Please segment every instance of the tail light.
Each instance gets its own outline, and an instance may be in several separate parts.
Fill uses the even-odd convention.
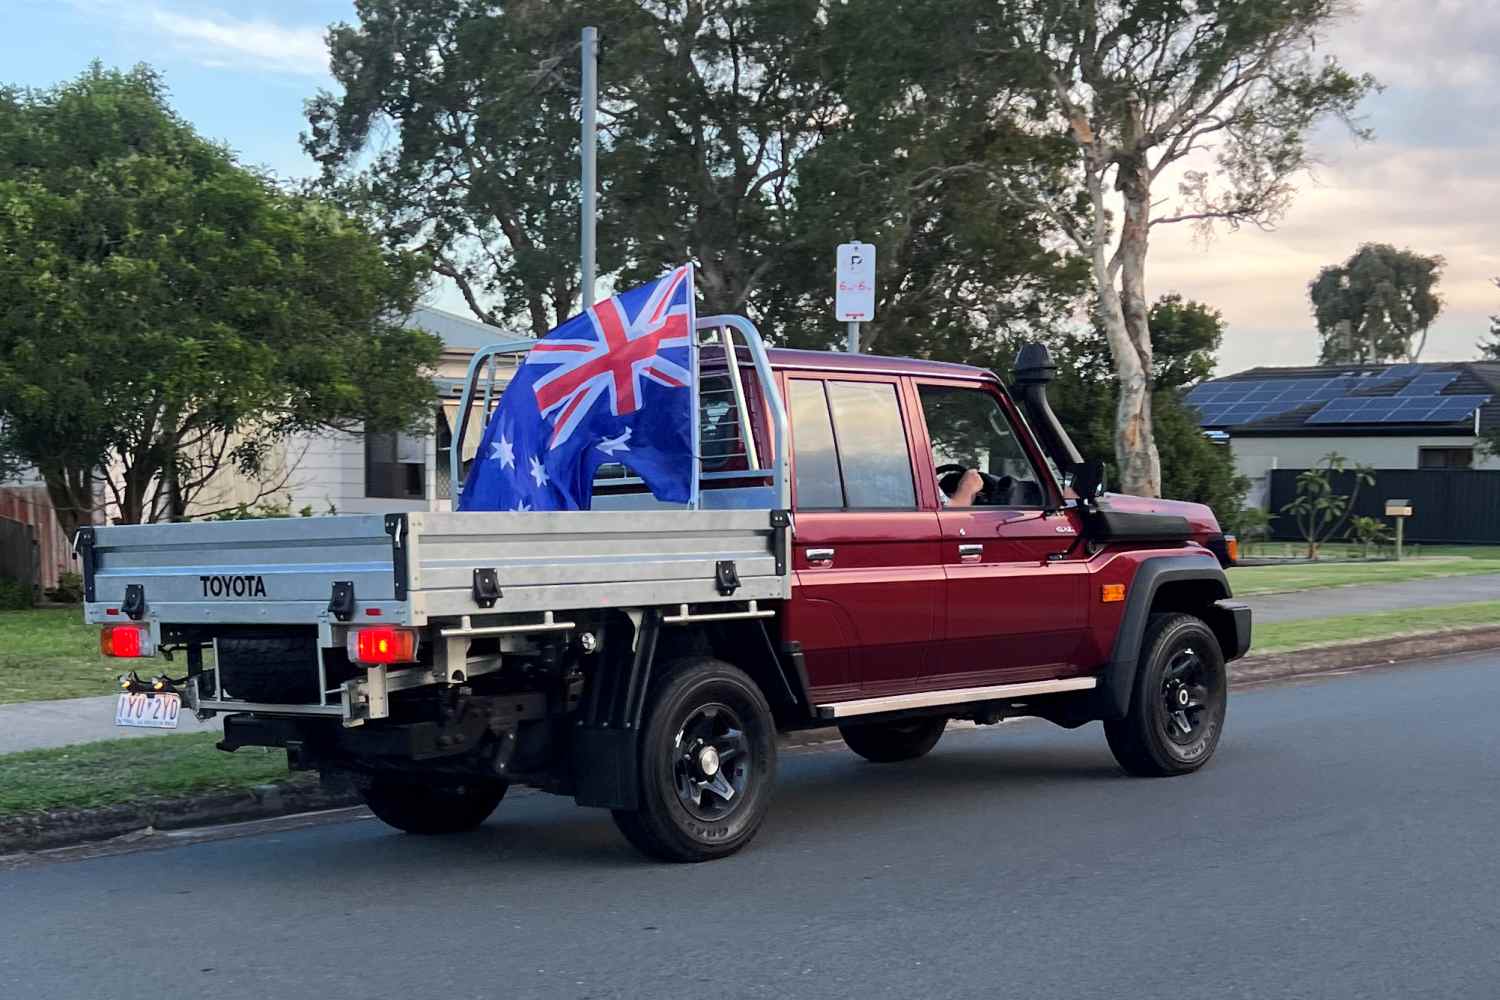
[[[156,652],[147,627],[138,625],[107,625],[102,628],[100,634],[100,652],[106,656],[124,658],[138,658],[154,656]]]
[[[350,632],[346,641],[346,648],[349,658],[353,661],[366,664],[388,664],[414,662],[417,658],[418,634],[416,630],[386,626],[378,626],[355,629]]]

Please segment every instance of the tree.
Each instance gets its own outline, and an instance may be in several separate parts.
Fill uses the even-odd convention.
[[[1478,346],[1481,353],[1481,357],[1489,360],[1500,361],[1500,315],[1492,315],[1490,319],[1491,323],[1488,339],[1480,342]],[[1493,281],[1500,289],[1500,277]]]
[[[1374,484],[1373,471],[1367,466],[1356,466],[1353,473],[1352,489],[1348,495],[1338,493],[1333,481],[1335,474],[1346,471],[1347,459],[1336,453],[1329,453],[1314,466],[1298,474],[1294,499],[1282,508],[1282,512],[1291,516],[1299,532],[1307,543],[1308,559],[1317,560],[1321,545],[1343,528],[1351,513],[1361,488]]]
[[[1415,362],[1423,352],[1429,327],[1442,310],[1442,301],[1435,289],[1445,262],[1441,256],[1426,256],[1386,244],[1365,243],[1344,263],[1325,267],[1307,287],[1322,344],[1320,364],[1378,363],[1398,359]]]
[[[1,446],[39,469],[66,530],[90,521],[101,489],[126,523],[181,517],[221,469],[232,466],[251,476],[263,471],[273,445],[290,433],[325,428],[395,429],[431,417],[434,395],[427,371],[441,349],[436,339],[397,324],[416,302],[426,264],[413,255],[386,255],[365,229],[320,199],[290,194],[234,162],[227,150],[201,138],[171,111],[161,79],[146,66],[123,74],[95,65],[76,80],[49,90],[0,89],[0,369]]]
[[[1349,122],[1358,103],[1374,84],[1372,78],[1348,74],[1333,58],[1316,55],[1320,34],[1342,10],[1339,0],[1209,0],[1193,3],[1152,0],[1084,0],[1078,3],[1026,0],[1004,6],[971,0],[975,59],[987,66],[995,88],[1025,86],[1033,96],[1037,128],[1070,139],[1086,195],[1082,199],[1025,169],[987,172],[998,194],[1047,211],[1059,229],[1091,262],[1098,297],[1097,318],[1105,333],[1120,386],[1113,447],[1126,491],[1158,495],[1162,479],[1151,419],[1153,355],[1144,278],[1151,228],[1181,222],[1270,225],[1285,212],[1293,196],[1292,178],[1310,162],[1304,141],[1312,124],[1330,116]],[[1177,204],[1164,208],[1159,186],[1168,170],[1180,171]],[[1188,158],[1213,152],[1210,167]]]
[[[500,3],[483,0],[358,0],[358,25],[336,25],[330,32],[332,67],[343,93],[319,95],[309,104],[306,148],[325,165],[324,184],[381,220],[391,246],[422,246],[463,293],[475,315],[491,323],[521,322],[540,335],[572,311],[577,300],[578,32],[587,23],[602,30],[599,269],[619,285],[629,285],[685,259],[697,261],[702,311],[747,311],[780,341],[824,347],[843,333],[830,317],[833,245],[858,236],[880,246],[880,320],[866,329],[870,349],[986,361],[996,348],[997,329],[1051,326],[1083,288],[1084,268],[1052,239],[1050,222],[1034,209],[994,202],[981,175],[961,179],[944,168],[977,156],[992,164],[1020,158],[1040,169],[1049,156],[1059,185],[1066,184],[1067,146],[1019,127],[953,56],[968,40],[964,24],[949,24],[943,0],[743,0],[736,2],[613,0]]]

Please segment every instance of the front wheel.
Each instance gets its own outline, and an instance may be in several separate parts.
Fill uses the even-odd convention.
[[[461,784],[433,785],[412,777],[374,776],[360,790],[369,809],[386,824],[409,833],[431,835],[464,832],[478,828],[495,809],[506,793],[509,784],[497,781],[480,781]]]
[[[768,810],[776,766],[775,729],[769,706],[756,684],[738,668],[711,658],[696,658],[676,663],[653,688],[641,736],[638,776],[639,809],[613,811],[615,823],[632,845],[651,857],[669,861],[698,862],[724,857],[738,851],[753,838]]]
[[[1123,719],[1105,721],[1105,731],[1109,746],[1119,764],[1132,775],[1152,777],[1180,775],[1197,770],[1211,758],[1219,742],[1225,717],[1228,684],[1224,657],[1214,633],[1202,620],[1187,614],[1154,615],[1148,623],[1128,712]]]

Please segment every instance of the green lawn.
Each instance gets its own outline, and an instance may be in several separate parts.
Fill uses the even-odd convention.
[[[1273,566],[1241,566],[1228,570],[1229,579],[1236,596],[1300,591],[1328,587],[1385,583],[1500,572],[1500,560],[1487,557],[1425,555],[1397,562],[1391,561],[1307,563]]]
[[[1488,601],[1438,607],[1409,609],[1269,624],[1255,624],[1251,654],[1283,652],[1354,641],[1372,640],[1470,627],[1500,624],[1500,601]]]
[[[288,778],[286,751],[247,747],[231,754],[214,749],[217,734],[199,733],[104,741],[59,748],[0,755],[0,816],[52,809],[99,806],[213,790],[241,789]],[[310,775],[299,775],[296,780],[316,780]]]
[[[24,611],[0,611],[0,704],[32,700],[46,700],[108,694],[116,690],[116,678],[123,672],[122,661],[106,659],[98,650],[99,626],[85,625],[81,608],[49,608]],[[165,661],[137,661],[155,664]]]

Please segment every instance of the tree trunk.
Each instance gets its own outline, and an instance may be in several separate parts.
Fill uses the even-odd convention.
[[[91,471],[66,468],[59,466],[42,466],[40,469],[56,516],[62,529],[69,539],[73,538],[79,527],[93,523],[94,505],[94,477]]]
[[[1120,386],[1115,442],[1123,492],[1156,498],[1162,492],[1159,456],[1154,441],[1152,414],[1152,348],[1145,291],[1145,263],[1148,246],[1150,201],[1149,174],[1144,158],[1120,165],[1117,186],[1124,195],[1124,216],[1120,232],[1119,257],[1120,288],[1117,300],[1125,350],[1116,352],[1116,365]]]

